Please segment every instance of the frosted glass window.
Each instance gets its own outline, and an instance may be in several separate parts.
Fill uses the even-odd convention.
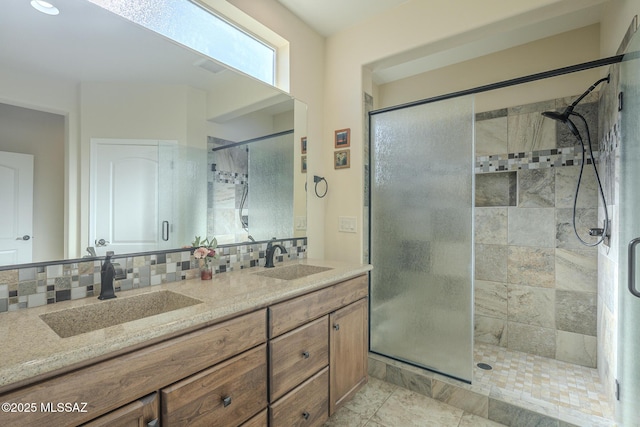
[[[187,0],[89,0],[92,2],[131,21],[150,29],[177,42],[272,85],[274,84],[275,64],[275,50],[261,41],[194,3]]]
[[[374,114],[371,121],[370,259],[374,268],[371,273],[370,318],[370,340],[371,351],[468,381],[472,380],[473,332],[472,308],[473,298],[473,192],[474,187],[473,100],[465,97]]]

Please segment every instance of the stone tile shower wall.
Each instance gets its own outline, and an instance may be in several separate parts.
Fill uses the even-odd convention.
[[[60,262],[16,269],[0,270],[0,312],[3,312],[51,304],[63,301],[98,296],[100,292],[100,260],[79,261],[74,262]],[[114,257],[113,262],[119,263],[127,272],[126,279],[114,281],[115,292],[133,289],[142,288],[189,279],[199,278],[199,260],[194,259],[189,250],[124,257]],[[218,249],[219,258],[213,261],[216,274],[253,267],[264,266],[267,243],[255,243],[230,246]],[[307,238],[285,239],[277,241],[287,249],[287,254],[279,255],[277,261],[293,260],[306,258]]]
[[[572,224],[573,199],[581,161],[581,149],[567,128],[541,116],[541,111],[562,109],[576,98],[565,98],[482,113],[476,116],[475,309],[475,337],[477,341],[591,367],[596,367],[597,295],[597,249],[582,246],[574,235]],[[591,166],[584,168],[583,182],[578,199],[578,229],[583,237],[589,228],[598,226],[598,193],[593,172]],[[598,121],[597,94],[592,94],[575,110],[586,116],[595,150],[597,150]]]
[[[609,212],[612,228],[611,232],[613,239],[611,248],[599,246],[598,260],[598,371],[613,411],[615,413],[617,361],[618,307],[619,265],[619,243],[615,240],[619,233],[618,207],[619,199],[619,182],[618,175],[620,156],[620,148],[622,141],[620,133],[620,114],[617,109],[618,103],[620,64],[614,64],[609,68],[610,83],[602,87],[599,106],[600,132],[599,168]],[[603,208],[599,209],[600,220],[604,218]]]
[[[208,200],[207,211],[209,220],[208,225],[208,234],[217,236],[219,244],[226,244],[238,241],[248,241],[247,233],[243,228],[239,217],[243,192],[248,182],[248,157],[246,146],[232,147],[224,150],[212,151],[213,148],[229,144],[234,142],[208,136],[207,146],[208,150],[207,160],[208,170]],[[248,216],[248,202],[246,202],[242,214]]]

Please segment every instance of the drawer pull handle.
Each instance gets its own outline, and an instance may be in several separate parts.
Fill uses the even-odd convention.
[[[147,423],[147,427],[159,427],[159,419],[155,419]]]
[[[310,416],[310,414],[309,413],[305,411],[302,415],[305,420],[308,420]]]
[[[304,351],[302,354],[302,356],[306,359],[308,359],[310,357],[310,353],[308,351]]]
[[[227,396],[222,399],[223,405],[223,407],[225,407],[229,406],[232,402],[232,398],[231,396]]]
[[[339,331],[340,329],[340,325],[338,324],[334,324],[334,327],[333,325],[334,330]]]

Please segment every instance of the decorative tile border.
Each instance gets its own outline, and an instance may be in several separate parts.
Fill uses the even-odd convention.
[[[475,174],[495,172],[549,168],[556,167],[580,165],[582,162],[582,149],[577,146],[559,148],[528,152],[501,154],[486,156],[477,156],[475,163]],[[590,156],[586,155],[587,164],[591,164]],[[598,158],[599,152],[594,150],[594,157]]]
[[[228,184],[244,184],[248,183],[248,174],[224,171],[215,171],[214,176],[214,182]]]
[[[50,304],[63,301],[97,296],[100,292],[100,277],[101,260],[76,261],[74,262],[60,262],[52,264],[0,271],[0,313]],[[127,278],[114,281],[115,292],[192,279],[199,277],[199,263],[191,254],[190,250],[154,253],[137,256],[114,257],[113,262],[119,264],[126,272]],[[215,274],[260,266],[264,266],[267,242],[226,246],[218,249],[219,258],[214,260]],[[279,262],[306,258],[307,238],[295,238],[276,241],[287,249],[287,253],[278,255],[274,261]]]

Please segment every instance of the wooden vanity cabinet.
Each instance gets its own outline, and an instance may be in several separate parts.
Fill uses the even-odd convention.
[[[367,364],[368,340],[367,307],[368,283],[366,274],[337,284],[269,307],[269,343],[270,365],[269,380],[270,426],[320,425],[368,381]]]
[[[142,397],[155,392],[263,344],[262,361],[266,365],[265,343],[266,339],[266,310],[263,309],[210,326],[106,360],[0,395],[0,401],[9,403],[52,402],[86,402],[86,412],[58,412],[0,413],[0,423],[1,427],[33,425],[79,425],[95,419],[105,414],[125,408]],[[253,415],[266,406],[266,368],[264,368],[263,383],[263,406],[255,411]]]
[[[159,402],[158,393],[154,392],[134,402],[82,425],[84,427],[160,427],[159,410]]]
[[[215,426],[263,427],[320,426],[367,381],[367,307],[368,283],[366,274],[234,318],[158,342],[45,379],[0,394],[0,401],[12,404],[70,402],[86,403],[86,412],[60,412],[0,413],[0,426],[51,425],[128,427]]]

